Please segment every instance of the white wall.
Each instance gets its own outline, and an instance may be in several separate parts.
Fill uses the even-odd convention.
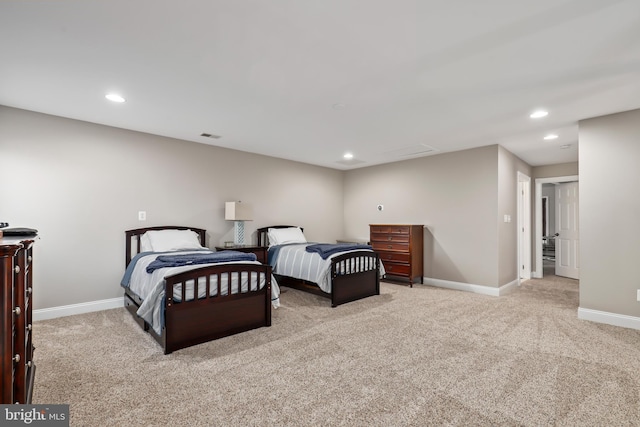
[[[370,223],[425,224],[425,276],[434,279],[492,287],[498,287],[517,278],[516,206],[517,170],[522,169],[530,175],[528,166],[499,146],[495,145],[480,148],[430,156],[394,163],[347,171],[345,178],[344,204],[345,208],[345,231],[348,238],[368,239]],[[501,223],[503,214],[510,212],[514,221],[508,224]],[[375,210],[378,204],[384,204],[383,212]],[[502,262],[498,261],[501,255],[507,258]]]
[[[640,181],[640,110],[627,112],[581,121],[579,125],[579,165],[580,185],[579,189],[580,229],[580,308],[629,316],[640,317],[640,303],[636,299],[640,283],[637,266],[640,259],[640,194],[638,188]],[[637,324],[640,330],[640,320]]]
[[[208,230],[207,244],[212,246],[232,239],[233,224],[224,220],[224,201],[241,200],[254,206],[255,220],[246,224],[247,233],[255,241],[255,228],[278,223],[302,225],[309,240],[328,241],[345,238],[368,240],[370,223],[416,223],[425,225],[425,277],[497,288],[517,278],[516,253],[517,171],[531,175],[530,167],[506,150],[496,145],[343,172],[274,158],[103,126],[0,106],[0,220],[41,230],[36,248],[35,309],[120,297],[119,283],[124,267],[124,230],[144,226],[173,224],[197,226]],[[136,220],[139,209],[147,211],[147,222]],[[514,220],[507,224],[501,220],[507,212]],[[386,206],[381,213],[375,208],[379,204]]]
[[[498,261],[497,270],[499,286],[507,284],[518,278],[518,235],[517,231],[518,219],[518,172],[529,177],[531,176],[531,167],[503,147],[498,146],[498,173],[497,180],[498,202],[497,222],[498,244]],[[510,215],[511,222],[504,222],[504,215]]]
[[[224,201],[239,200],[253,205],[255,220],[246,223],[246,234],[255,241],[255,228],[276,224],[303,225],[310,240],[331,241],[343,236],[343,172],[300,163],[78,121],[0,106],[0,220],[15,226],[29,226],[40,231],[34,251],[34,308],[39,309],[115,298],[123,295],[119,285],[124,269],[124,230],[155,225],[186,225],[208,229],[207,244],[213,246],[233,238],[233,223],[224,220]],[[147,222],[138,222],[137,216],[139,210],[147,211]]]

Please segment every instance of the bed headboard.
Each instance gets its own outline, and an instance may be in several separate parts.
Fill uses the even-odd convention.
[[[268,246],[269,243],[267,234],[269,228],[287,228],[296,227],[298,226],[286,225],[272,225],[274,226],[269,226],[257,229],[257,242],[258,246]],[[302,231],[304,231],[302,227],[300,227]]]
[[[140,252],[140,236],[146,232],[152,230],[166,230],[170,229],[177,230],[186,230],[190,229],[198,234],[201,245],[206,246],[205,242],[206,230],[194,227],[182,226],[156,226],[154,227],[150,227],[134,229],[125,231],[126,239],[125,267],[128,265],[132,258],[134,256]]]

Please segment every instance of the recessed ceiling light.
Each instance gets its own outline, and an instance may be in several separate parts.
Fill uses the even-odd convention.
[[[354,157],[352,153],[345,153],[343,156],[343,158],[348,160],[353,158]]]
[[[565,145],[561,145],[560,148],[561,149],[567,149],[571,147],[571,144],[563,144]]]
[[[542,139],[547,140],[553,140],[558,138],[558,135],[554,134],[549,134],[547,135]]]
[[[544,110],[538,110],[530,114],[530,117],[533,118],[539,118],[546,117],[548,114],[548,112]]]
[[[112,93],[105,95],[105,98],[113,102],[121,103],[125,102],[125,99],[121,96],[117,94],[113,93]]]

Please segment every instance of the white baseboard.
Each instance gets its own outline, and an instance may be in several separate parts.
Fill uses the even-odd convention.
[[[632,316],[625,315],[582,308],[578,308],[578,319],[585,320],[606,324],[639,330],[640,330],[640,318]]]
[[[498,288],[481,285],[450,281],[431,278],[424,278],[424,283],[432,286],[464,291],[486,295],[493,296],[499,296],[504,295],[514,290],[519,285],[519,281],[517,279],[509,283]]]
[[[98,311],[122,307],[124,306],[124,298],[122,297],[110,299],[62,306],[35,310],[33,310],[33,319],[34,321],[51,319],[61,317]]]
[[[516,279],[511,282],[500,287],[499,290],[499,296],[502,296],[512,292],[518,289],[520,285],[520,280]]]

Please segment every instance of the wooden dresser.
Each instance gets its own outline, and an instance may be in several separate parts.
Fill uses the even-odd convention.
[[[0,239],[0,375],[1,379],[0,404],[31,403],[35,372],[35,366],[32,360],[33,353],[32,336],[32,281],[33,237],[25,238],[5,237]]]
[[[420,283],[423,283],[424,231],[424,225],[390,224],[370,224],[370,243],[374,250],[379,253],[380,259],[385,269],[387,276],[394,276],[408,279],[411,288],[416,277],[419,277]]]

